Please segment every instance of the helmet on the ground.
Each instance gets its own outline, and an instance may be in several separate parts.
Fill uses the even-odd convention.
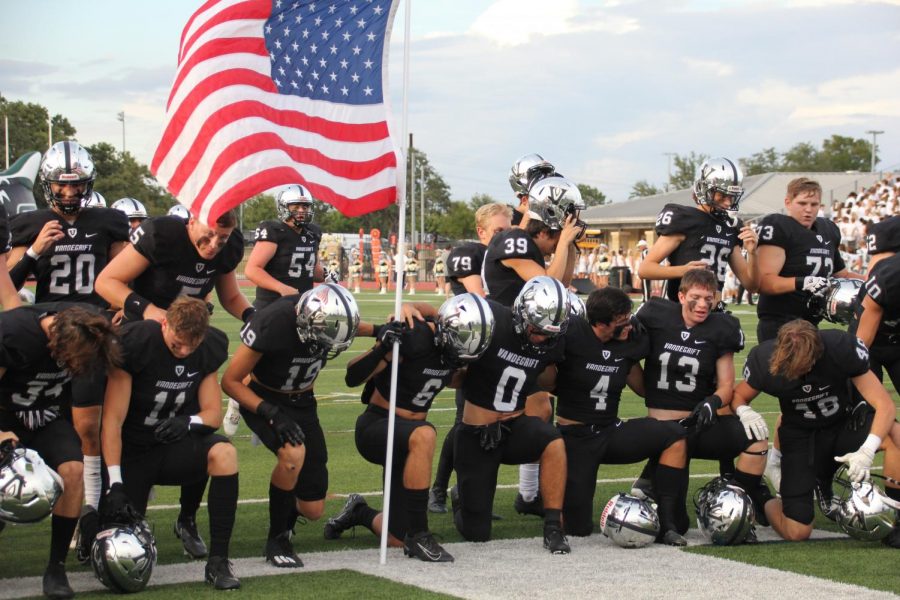
[[[149,216],[145,207],[141,202],[136,199],[129,197],[124,197],[114,202],[111,207],[124,213],[129,220],[134,219],[145,219]]]
[[[30,523],[40,521],[50,514],[63,492],[63,483],[59,475],[45,463],[37,452],[19,445],[10,439],[0,444],[0,520],[12,523]]]
[[[552,277],[544,275],[535,277],[526,282],[516,298],[512,308],[514,328],[532,350],[539,352],[552,347],[554,340],[566,332],[570,310],[568,291],[560,282]],[[538,334],[550,338],[537,347],[529,341],[529,334]]]
[[[175,216],[180,218],[186,221],[191,218],[191,213],[183,204],[177,203],[170,208],[167,212],[167,216]]]
[[[358,305],[351,293],[341,286],[333,283],[324,283],[304,293],[296,304],[297,324],[297,332],[301,342],[315,345],[319,352],[330,359],[335,357],[351,345],[357,332],[360,320]]]
[[[516,194],[527,194],[534,183],[541,178],[546,177],[555,173],[555,167],[538,154],[529,154],[519,158],[512,166],[509,177],[509,181],[512,188]]]
[[[436,326],[436,337],[441,347],[443,357],[446,363],[456,368],[480,358],[490,344],[494,328],[494,315],[486,300],[474,293],[465,293],[450,298],[442,304],[439,310]]]
[[[577,218],[586,205],[576,184],[565,177],[557,176],[538,180],[529,191],[529,210],[541,221],[551,229],[558,230],[562,228],[568,215],[573,215]]]
[[[618,545],[625,548],[637,548],[646,546],[654,542],[660,531],[660,524],[657,512],[652,504],[639,498],[623,493],[618,493],[609,500],[603,510],[600,517],[600,526],[602,533]]]
[[[740,201],[744,191],[742,186],[743,174],[739,166],[728,158],[713,158],[703,162],[697,171],[693,187],[693,196],[696,203],[710,207],[712,215],[724,222],[733,226],[737,224],[737,217]],[[716,191],[731,198],[731,206],[727,209],[717,206],[714,199]]]
[[[698,491],[695,501],[698,529],[715,545],[731,545],[743,543],[751,528],[755,514],[752,502],[744,490],[721,477],[716,477]]]
[[[872,479],[857,483],[850,480],[847,473],[847,467],[843,464],[835,474],[832,485],[834,502],[836,509],[836,520],[840,528],[851,537],[865,541],[878,541],[888,536],[894,528],[900,504],[886,496]]]
[[[77,213],[85,200],[91,198],[96,173],[94,164],[88,151],[75,141],[62,141],[54,144],[44,155],[40,165],[40,170],[43,191],[48,204],[55,207],[64,214],[72,215]],[[83,189],[75,196],[70,199],[55,195],[51,188],[51,183],[77,185],[84,185]]]
[[[284,221],[291,219],[296,227],[312,222],[314,214],[313,205],[314,198],[307,188],[299,184],[294,184],[289,186],[278,192],[276,199],[276,209],[279,220]],[[305,205],[308,209],[303,213],[299,213],[291,209],[291,205]]]
[[[115,525],[98,533],[91,549],[91,562],[95,575],[108,589],[118,593],[131,593],[138,592],[145,588],[150,579],[157,557],[156,542],[145,520],[141,520],[131,524]]]

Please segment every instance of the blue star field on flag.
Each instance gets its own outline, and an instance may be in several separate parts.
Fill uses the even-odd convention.
[[[345,0],[307,1],[273,0],[272,16],[266,22],[264,28],[265,43],[272,63],[272,78],[280,93],[333,102],[360,105],[381,103],[383,99],[382,80],[382,61],[384,40],[390,12],[390,0]]]

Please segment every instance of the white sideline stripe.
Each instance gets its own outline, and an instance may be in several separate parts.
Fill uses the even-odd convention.
[[[388,549],[388,563],[381,567],[378,548],[302,554],[305,572],[349,569],[429,590],[471,599],[518,598],[557,600],[561,598],[590,599],[606,597],[721,600],[725,591],[713,582],[728,582],[727,596],[732,599],[775,598],[813,598],[896,599],[896,595],[847,584],[714,557],[683,552],[675,548],[655,544],[639,550],[623,550],[602,536],[594,534],[590,538],[571,538],[572,555],[552,557],[542,548],[541,538],[500,540],[483,543],[448,543],[443,547],[456,558],[456,563],[428,564],[404,559],[401,549]],[[156,566],[149,586],[203,582],[204,562],[192,562]],[[41,577],[0,579],[0,600],[41,595]],[[274,567],[258,557],[232,559],[237,577],[281,575],[299,572]],[[70,584],[77,593],[105,589],[90,571],[69,573]],[[691,529],[686,536],[691,546],[703,544],[699,532]],[[812,539],[831,539],[845,536],[814,530]],[[770,529],[759,530],[761,540],[771,540]]]

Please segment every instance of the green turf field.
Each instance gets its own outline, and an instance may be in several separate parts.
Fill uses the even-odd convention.
[[[689,550],[721,557],[900,593],[896,551],[880,545],[840,540],[793,544],[780,543],[728,548],[697,547]],[[358,339],[351,349],[326,366],[316,383],[320,419],[328,441],[330,485],[326,516],[339,512],[347,493],[365,493],[373,506],[381,506],[381,468],[366,462],[356,452],[353,439],[354,422],[362,410],[357,389],[347,389],[342,380],[347,361],[372,345],[372,339]],[[266,501],[269,476],[274,461],[267,449],[250,445],[249,431],[242,423],[234,440],[239,453],[241,501],[230,551],[233,557],[261,557],[268,524]],[[32,526],[8,526],[0,538],[0,578],[42,574],[46,560],[49,537],[49,520]],[[512,509],[519,469],[503,466],[494,510],[504,518],[494,523],[494,538],[535,537],[541,535],[542,525],[538,518],[520,516]],[[161,565],[185,560],[179,542],[171,532],[177,512],[178,488],[156,488],[157,496],[148,515],[155,529]],[[298,525],[294,542],[297,553],[377,546],[378,540],[369,532],[360,528],[337,541],[323,540],[322,521]],[[410,589],[378,578],[343,572],[330,580],[329,597],[357,596],[363,588],[367,597],[410,596]],[[300,597],[323,575],[313,573],[298,577],[245,579],[246,591],[257,590],[260,596],[272,590]],[[597,512],[616,491],[627,491],[642,465],[604,466],[597,478],[622,482],[600,482],[595,500]],[[380,324],[393,309],[393,297],[364,292],[357,296],[363,320]],[[438,430],[438,448],[454,419],[453,390],[444,390],[437,398],[428,418]],[[430,515],[431,528],[443,542],[462,541],[448,515]],[[743,325],[748,349],[756,344],[756,316],[747,305],[736,307],[735,313]],[[692,461],[691,494],[718,471],[718,465],[705,461]],[[238,322],[217,308],[211,322],[229,335],[232,353],[237,345]],[[772,431],[777,413],[777,402],[763,395],[753,403],[755,408],[765,416]],[[620,410],[625,418],[647,414],[642,401],[629,392]],[[407,299],[439,305],[442,298],[431,293],[421,293]],[[197,516],[201,532],[208,541],[205,509]],[[834,530],[834,524],[819,516],[816,527]],[[202,584],[182,589],[192,595],[203,593]],[[68,568],[72,571],[83,570],[70,555]],[[736,372],[740,373],[744,355],[736,358]],[[165,587],[153,593],[167,594]]]

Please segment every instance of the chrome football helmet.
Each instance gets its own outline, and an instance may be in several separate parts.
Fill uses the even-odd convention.
[[[19,445],[15,442],[8,440],[0,444],[0,520],[12,523],[32,523],[42,520],[50,514],[63,492],[63,482],[59,475],[45,463],[37,452]]]
[[[712,216],[731,226],[736,226],[738,221],[738,213],[740,200],[744,192],[742,185],[743,173],[737,164],[726,158],[713,158],[703,162],[697,171],[693,188],[694,201],[699,205],[705,205],[710,207]],[[714,200],[715,192],[719,192],[731,198],[731,206],[727,209],[717,206]]]
[[[282,221],[288,221],[289,218],[295,227],[299,227],[312,221],[314,214],[313,204],[314,198],[307,188],[298,184],[288,186],[279,192],[276,197],[276,208],[278,219]],[[308,208],[305,213],[301,214],[294,210],[291,210],[291,205],[304,205]]]
[[[89,197],[82,198],[81,205],[82,203],[82,207],[107,208],[107,202],[104,196],[95,190],[94,190]]]
[[[40,170],[43,191],[48,204],[58,209],[61,213],[69,215],[77,214],[85,200],[91,198],[96,173],[94,164],[88,151],[74,141],[62,141],[54,144],[44,155],[40,165]],[[83,189],[75,196],[71,198],[66,198],[53,194],[50,183],[62,184],[83,185]]]
[[[587,320],[587,310],[584,301],[574,292],[570,290],[567,290],[569,298],[570,308],[570,317],[581,318]]]
[[[639,498],[619,492],[609,500],[603,510],[600,517],[600,526],[602,533],[618,545],[625,548],[638,548],[647,546],[655,541],[660,531],[660,524],[657,512],[652,504]]]
[[[512,165],[509,177],[509,182],[513,190],[517,195],[528,194],[530,188],[536,181],[555,173],[555,167],[538,154],[528,154],[520,158]]]
[[[858,304],[858,293],[864,282],[858,279],[842,278],[834,278],[829,281],[829,287],[825,294],[823,317],[833,323],[845,325],[849,324],[853,318]]]
[[[325,283],[305,292],[296,304],[297,324],[297,333],[301,342],[313,345],[321,354],[333,359],[352,344],[358,329],[360,319],[358,306],[352,294],[340,285],[329,283]]]
[[[145,520],[140,520],[133,524],[115,525],[98,533],[91,549],[91,563],[96,577],[110,590],[117,593],[133,593],[143,590],[149,581],[157,559],[157,551],[154,538]]]
[[[167,212],[167,216],[175,216],[180,218],[186,221],[191,218],[191,214],[189,210],[183,205],[179,203],[175,203]]]
[[[448,299],[440,307],[436,323],[436,340],[442,350],[444,362],[455,368],[459,368],[465,364],[481,357],[491,343],[495,323],[493,312],[485,299],[473,293],[464,293]]]
[[[577,218],[586,205],[576,184],[567,178],[559,176],[545,178],[535,182],[528,192],[529,198],[529,209],[535,217],[552,229],[561,230],[568,215],[573,215]]]
[[[714,545],[733,545],[742,543],[751,529],[755,514],[752,502],[744,490],[721,477],[716,477],[698,491],[695,501],[698,528]]]
[[[114,202],[111,207],[124,213],[129,220],[134,219],[147,219],[149,216],[145,207],[139,200],[129,197],[124,197]]]
[[[570,312],[569,295],[565,287],[556,279],[547,275],[535,277],[526,282],[516,298],[512,308],[514,328],[531,350],[539,353],[552,347],[558,337],[565,333]],[[529,332],[547,336],[548,340],[538,345],[529,342]]]
[[[897,510],[900,510],[900,504],[885,495],[873,479],[879,475],[872,475],[872,479],[858,483],[852,482],[849,478],[846,465],[842,465],[834,475],[832,487],[833,493],[833,503],[836,508],[836,520],[842,531],[854,538],[865,541],[878,541],[888,536],[892,531],[897,521]]]

